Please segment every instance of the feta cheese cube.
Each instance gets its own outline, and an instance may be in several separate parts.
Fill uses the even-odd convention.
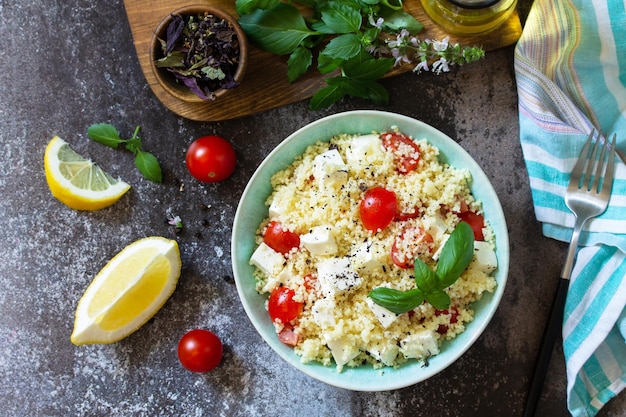
[[[358,347],[354,344],[350,343],[350,339],[346,336],[344,336],[337,338],[332,337],[325,333],[324,338],[327,345],[331,351],[331,353],[339,369],[340,368],[351,360],[355,358],[359,353]]]
[[[320,328],[325,329],[331,327],[335,325],[334,310],[336,306],[334,300],[326,298],[322,298],[317,300],[312,307],[312,312],[313,320]]]
[[[347,179],[347,172],[348,168],[337,149],[332,149],[319,155],[314,158],[314,176],[317,180],[320,188],[325,188],[329,186],[344,184]]]
[[[300,236],[300,241],[311,254],[315,256],[324,255],[331,255],[337,252],[338,248],[336,243],[331,233],[331,228],[328,226],[317,226],[312,228],[308,233]]]
[[[373,158],[382,159],[382,157],[378,157],[375,155],[381,155],[384,151],[379,135],[374,134],[360,136],[353,139],[346,151],[346,158],[348,165],[357,165],[368,157]]]
[[[266,283],[262,289],[263,292],[270,292],[281,285],[281,284],[285,284],[295,277],[290,268],[285,267],[276,275],[269,275],[268,279]]]
[[[489,274],[494,271],[497,267],[497,258],[494,250],[489,242],[481,241],[474,241],[474,258],[470,266],[470,267],[479,269],[480,270],[487,274]]]
[[[252,255],[250,261],[251,264],[257,266],[261,271],[270,276],[274,276],[281,272],[285,264],[285,259],[282,254],[275,251],[263,242],[259,246]]]
[[[350,256],[352,263],[352,268],[361,273],[370,273],[380,268],[384,263],[384,251],[381,247],[381,245],[375,242],[371,242],[360,245],[356,250],[352,252]]]
[[[425,218],[427,232],[432,236],[435,241],[442,239],[447,229],[446,225],[443,218],[438,215],[433,216]]]
[[[367,350],[371,356],[388,366],[392,366],[395,364],[395,360],[399,352],[399,347],[394,343],[387,343],[385,344],[379,344],[371,346],[368,346]]]
[[[366,297],[366,302],[372,312],[378,320],[382,326],[386,329],[394,322],[395,322],[399,315],[391,311],[386,308],[375,303],[370,297]]]
[[[279,196],[275,196],[275,197],[272,201],[269,208],[269,218],[272,219],[276,219],[280,217],[289,211],[284,202],[279,198],[276,198]]]
[[[400,348],[399,350],[405,357],[409,358],[424,359],[439,353],[439,348],[433,331],[429,330],[425,330],[411,334],[400,341]]]
[[[332,258],[318,263],[317,273],[321,291],[324,295],[331,298],[348,291],[357,289],[362,285],[362,280],[358,273],[350,269],[350,262],[348,258]]]
[[[444,246],[448,239],[449,239],[450,235],[446,233],[442,236],[438,246],[435,252],[432,256],[433,260],[438,260],[441,254],[441,252]]]

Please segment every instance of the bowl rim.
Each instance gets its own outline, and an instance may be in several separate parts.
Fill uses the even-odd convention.
[[[282,141],[265,157],[249,180],[242,194],[234,217],[231,240],[231,260],[234,277],[239,297],[248,317],[257,331],[268,345],[285,361],[306,375],[333,386],[356,391],[388,391],[407,387],[423,381],[444,370],[465,353],[483,333],[496,312],[505,290],[509,267],[509,240],[506,222],[500,201],[489,179],[477,163],[460,145],[443,133],[431,126],[416,119],[396,113],[374,110],[355,110],[335,114],[318,119],[298,129]],[[254,228],[250,228],[267,207],[264,203],[260,208],[256,198],[256,208],[245,203],[252,193],[263,194],[269,185],[269,179],[273,174],[285,168],[310,145],[318,141],[328,141],[331,136],[341,133],[367,134],[374,130],[381,131],[397,125],[400,130],[416,139],[423,137],[440,149],[440,158],[456,167],[469,169],[473,179],[470,186],[473,194],[483,202],[483,207],[496,236],[496,251],[499,264],[495,274],[498,285],[493,293],[485,293],[481,299],[473,303],[476,312],[474,320],[466,325],[466,330],[451,341],[446,341],[442,344],[440,353],[430,358],[426,367],[419,361],[411,360],[395,368],[385,368],[374,370],[370,364],[355,368],[345,367],[339,374],[334,366],[326,366],[316,363],[303,364],[293,350],[278,340],[268,315],[264,310],[264,301],[267,297],[256,292],[250,266],[248,262],[254,246],[254,232],[258,227],[259,221]],[[353,131],[338,131],[338,125],[348,120]],[[452,344],[456,345],[454,350],[445,350]],[[246,284],[244,276],[250,280]],[[375,130],[369,126],[378,126]],[[253,296],[256,304],[251,302]],[[251,214],[250,209],[257,212]]]
[[[239,59],[239,64],[234,76],[234,81],[241,83],[247,69],[248,61],[248,43],[245,33],[235,17],[227,11],[217,6],[206,4],[193,4],[180,7],[167,14],[159,23],[153,32],[149,46],[149,52],[150,66],[155,77],[160,86],[170,95],[180,100],[193,103],[205,103],[210,102],[199,97],[183,85],[175,83],[172,76],[156,66],[154,62],[162,56],[159,36],[164,34],[174,15],[178,15],[185,16],[198,13],[207,12],[222,19],[227,20],[232,26],[238,38],[240,54]],[[216,99],[228,92],[228,89],[221,88],[213,93]]]

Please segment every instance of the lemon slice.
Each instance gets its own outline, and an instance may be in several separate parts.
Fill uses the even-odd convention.
[[[175,289],[181,270],[180,252],[176,241],[160,237],[148,237],[135,241],[127,246],[109,261],[93,280],[78,303],[71,341],[76,345],[114,343],[134,332],[156,314]]]
[[[47,182],[52,193],[55,197],[73,209],[82,210],[97,210],[111,205],[117,201],[130,189],[130,185],[123,181],[115,179],[90,160],[83,157],[70,148],[67,142],[56,136],[47,145],[44,157],[44,165]]]

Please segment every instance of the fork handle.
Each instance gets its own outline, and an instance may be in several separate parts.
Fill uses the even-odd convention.
[[[552,305],[547,323],[544,332],[541,345],[535,366],[533,375],[524,411],[523,417],[530,417],[534,416],[536,409],[542,390],[544,382],[549,366],[550,360],[556,339],[561,332],[565,302],[569,284],[569,279],[560,278],[556,294]]]

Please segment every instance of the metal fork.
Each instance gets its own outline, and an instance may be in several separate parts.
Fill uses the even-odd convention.
[[[561,330],[565,302],[581,231],[588,220],[601,214],[606,210],[610,197],[613,181],[616,137],[614,133],[611,145],[599,136],[590,154],[590,148],[596,130],[592,130],[573,169],[565,196],[566,205],[574,214],[575,222],[565,262],[555,297],[544,333],[524,411],[523,417],[530,417],[534,415],[543,385],[556,339]],[[605,157],[609,149],[608,159]]]

